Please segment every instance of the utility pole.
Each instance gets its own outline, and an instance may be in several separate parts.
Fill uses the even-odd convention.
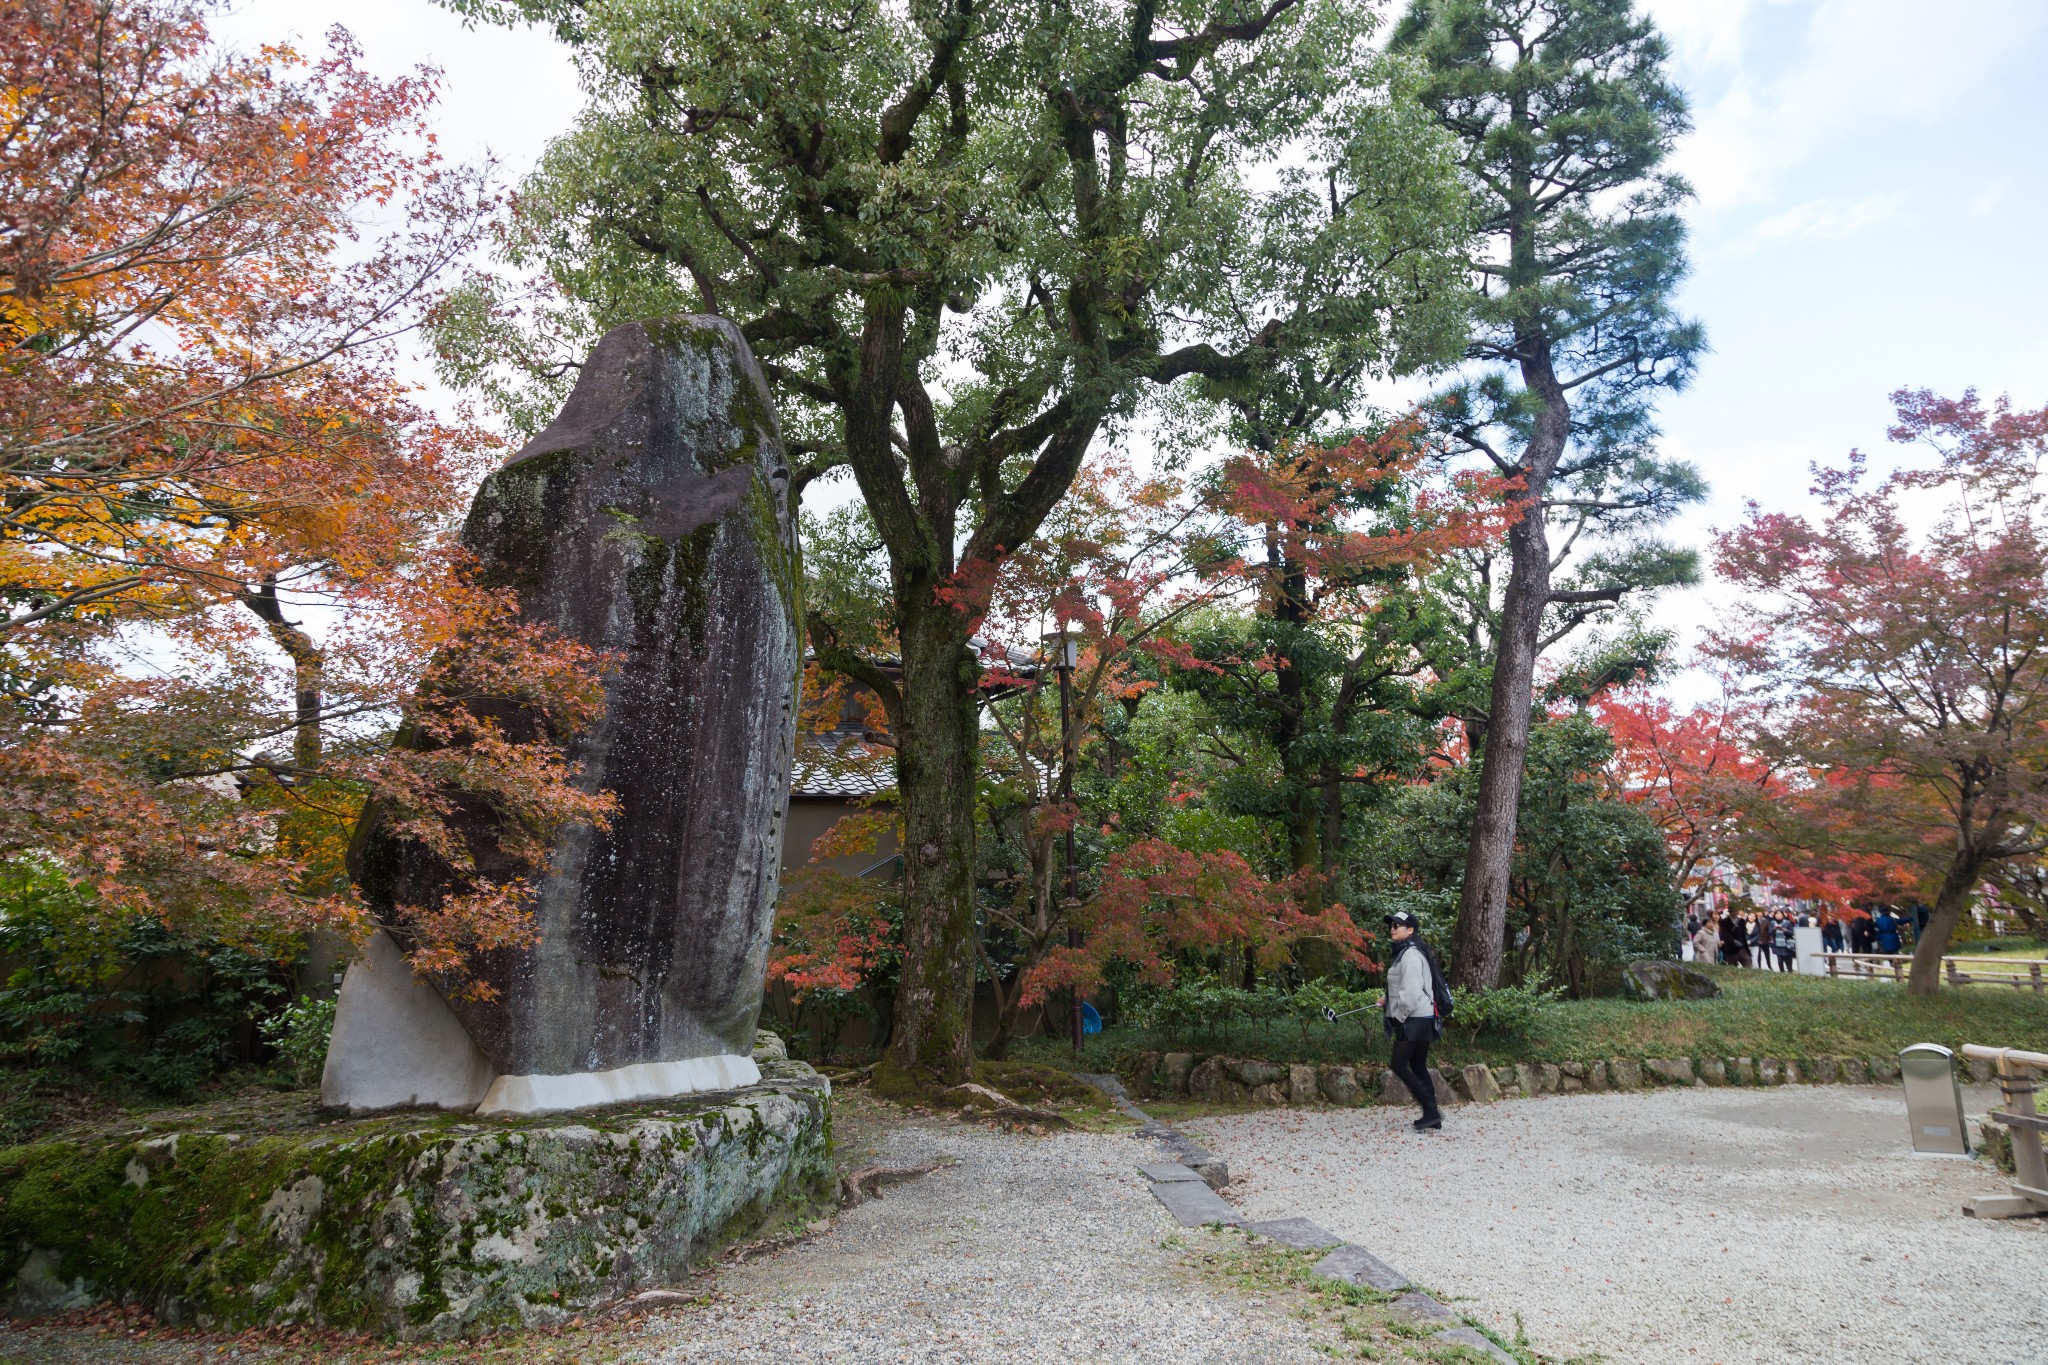
[[[1078,870],[1072,779],[1073,755],[1072,751],[1071,678],[1077,659],[1077,644],[1067,633],[1062,621],[1058,642],[1057,671],[1060,685],[1061,748],[1060,795],[1068,810],[1069,824],[1065,836],[1067,943],[1070,948],[1080,947],[1080,933],[1073,916],[1079,905]],[[1082,997],[1078,986],[1070,989],[1070,1022],[1072,1052],[1078,1057],[1082,1048],[1083,1032]]]

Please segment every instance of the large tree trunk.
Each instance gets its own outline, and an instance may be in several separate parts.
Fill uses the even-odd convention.
[[[927,596],[923,605],[899,599],[903,721],[898,739],[897,769],[904,824],[904,952],[891,1053],[895,1067],[919,1081],[949,1086],[971,1078],[971,1020],[975,931],[974,904],[976,779],[979,766],[976,690],[978,667],[967,645],[966,618]]]
[[[1540,644],[1543,612],[1551,596],[1551,564],[1543,506],[1546,487],[1570,432],[1569,402],[1551,369],[1547,347],[1526,354],[1522,362],[1524,383],[1543,405],[1519,467],[1525,479],[1525,512],[1509,533],[1510,569],[1497,640],[1484,751],[1479,756],[1481,776],[1456,928],[1451,947],[1451,981],[1464,989],[1491,989],[1498,984],[1501,971],[1508,885],[1533,703],[1533,670]]]
[[[1453,984],[1469,989],[1491,989],[1498,984],[1501,972],[1507,895],[1523,775],[1530,733],[1533,677],[1542,613],[1549,591],[1549,554],[1543,519],[1534,509],[1511,532],[1513,571],[1508,584],[1492,682],[1486,746],[1479,758],[1481,775],[1456,928],[1451,947]]]
[[[1959,847],[1946,875],[1926,928],[1916,941],[1907,988],[1910,994],[1929,995],[1936,993],[1940,987],[1943,956],[1974,888],[1980,880],[1986,860],[1969,847]]]
[[[316,775],[324,759],[322,716],[324,681],[324,654],[305,631],[284,617],[275,575],[266,577],[258,589],[242,593],[241,600],[262,620],[274,643],[292,660],[294,671],[294,715],[293,765],[303,777]]]
[[[1306,680],[1296,665],[1284,661],[1277,667],[1275,683],[1281,713],[1275,738],[1289,793],[1284,823],[1288,840],[1290,866],[1295,871],[1324,871],[1322,792],[1318,784],[1322,767],[1305,760],[1301,743],[1306,731],[1310,702]],[[1275,619],[1299,631],[1306,628],[1309,613],[1302,604],[1306,593],[1305,575],[1297,566],[1285,565],[1270,611]]]

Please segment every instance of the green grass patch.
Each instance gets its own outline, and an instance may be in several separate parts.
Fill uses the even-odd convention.
[[[1755,1057],[1888,1056],[1913,1043],[1930,1042],[1956,1048],[1966,1043],[2048,1050],[2048,995],[1994,987],[1943,988],[1932,996],[1912,996],[1891,982],[1835,980],[1737,968],[1708,967],[1723,994],[1712,1000],[1640,1003],[1614,998],[1554,1002],[1514,1036],[1470,1038],[1454,1024],[1432,1056],[1433,1064],[1591,1061],[1609,1057],[1748,1056]],[[1024,1058],[1093,1071],[1108,1070],[1141,1050],[1253,1056],[1284,1062],[1355,1062],[1383,1059],[1387,1050],[1374,1015],[1367,1030],[1351,1023],[1239,1028],[1179,1036],[1125,1025],[1090,1037],[1078,1062],[1070,1061],[1065,1040],[1023,1039],[1014,1050]]]
[[[1282,1303],[1316,1332],[1323,1350],[1333,1358],[1389,1362],[1491,1362],[1492,1358],[1471,1348],[1435,1340],[1441,1325],[1414,1322],[1390,1309],[1397,1295],[1311,1274],[1322,1253],[1292,1251],[1264,1241],[1254,1242],[1236,1228],[1211,1228],[1197,1234],[1179,1235],[1169,1243],[1181,1248],[1199,1275],[1239,1292]],[[1487,1333],[1523,1365],[1552,1365],[1558,1359],[1537,1353],[1520,1332],[1512,1342]],[[1588,1365],[1599,1357],[1579,1357],[1568,1365]]]
[[[2048,945],[2037,940],[2007,937],[1997,939],[1961,940],[1952,943],[1945,956],[1960,958],[1983,956],[2008,956],[2022,958],[2048,958]]]

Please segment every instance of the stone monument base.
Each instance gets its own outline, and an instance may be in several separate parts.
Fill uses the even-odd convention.
[[[344,977],[322,1082],[322,1104],[356,1113],[423,1107],[496,1115],[563,1112],[749,1086],[762,1079],[753,1057],[725,1054],[565,1074],[501,1075],[473,1042],[440,994],[414,976],[401,950],[383,930],[376,930]]]
[[[0,1280],[9,1313],[34,1316],[109,1301],[144,1305],[165,1321],[227,1330],[298,1322],[419,1340],[562,1322],[647,1287],[675,1282],[690,1266],[779,1215],[802,1216],[832,1194],[827,1082],[807,1065],[780,1059],[780,1044],[764,1034],[756,1085],[550,1119],[407,1113],[341,1120],[298,1099],[164,1123],[46,1141],[0,1151]]]

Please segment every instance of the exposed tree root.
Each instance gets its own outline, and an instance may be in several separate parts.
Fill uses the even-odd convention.
[[[870,1198],[880,1198],[882,1186],[900,1183],[931,1173],[953,1163],[940,1158],[910,1166],[893,1166],[877,1165],[859,1168],[841,1178],[841,1204],[850,1208]]]

